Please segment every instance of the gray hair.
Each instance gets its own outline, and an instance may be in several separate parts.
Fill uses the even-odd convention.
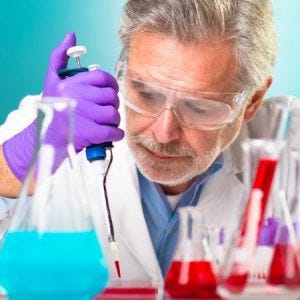
[[[146,31],[162,33],[173,37],[181,42],[193,41],[198,42],[214,39],[216,36],[227,41],[232,45],[235,56],[240,68],[235,84],[240,88],[254,88],[261,87],[271,73],[274,65],[277,45],[277,41],[270,0],[128,0],[124,8],[119,34],[123,48],[122,53],[128,53],[132,36],[138,32]]]

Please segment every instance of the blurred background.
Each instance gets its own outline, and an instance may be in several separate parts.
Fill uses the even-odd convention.
[[[113,72],[120,48],[118,40],[118,29],[121,13],[125,0],[102,1],[98,0],[0,0],[1,7],[0,16],[0,76],[1,80],[0,105],[0,125],[4,122],[6,115],[18,106],[19,101],[27,94],[37,94],[41,92],[47,65],[49,53],[60,41],[68,30],[76,32],[78,44],[86,45],[89,53],[81,59],[83,67],[93,63],[98,63],[103,69]],[[300,85],[297,81],[299,77],[300,59],[300,42],[299,38],[300,26],[300,20],[299,16],[300,6],[300,0],[273,0],[275,16],[279,38],[278,57],[274,72],[274,83],[267,97],[292,94],[300,97]]]

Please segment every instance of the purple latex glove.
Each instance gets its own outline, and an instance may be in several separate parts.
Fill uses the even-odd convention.
[[[76,45],[76,38],[74,33],[68,33],[64,39],[52,53],[50,59],[43,92],[43,97],[61,97],[74,99],[77,104],[74,113],[74,144],[76,152],[79,152],[86,147],[92,144],[98,144],[104,142],[121,140],[124,136],[124,132],[118,128],[120,121],[120,116],[118,110],[119,104],[118,93],[118,84],[114,77],[108,73],[100,70],[80,73],[68,78],[61,78],[57,75],[58,70],[67,66],[68,58],[66,54],[67,49]],[[33,122],[30,126],[4,143],[3,148],[4,155],[10,169],[19,180],[24,180],[28,167],[33,155],[36,137],[36,122]],[[60,133],[64,123],[64,119],[63,114],[54,114],[54,118],[45,137],[46,141],[58,148],[61,140],[58,133]],[[59,153],[55,158],[55,168],[58,167],[66,156],[66,152]]]
[[[257,245],[262,246],[273,246],[275,242],[275,238],[279,221],[278,222],[278,218],[270,217],[264,221],[264,222],[262,226],[257,244]]]

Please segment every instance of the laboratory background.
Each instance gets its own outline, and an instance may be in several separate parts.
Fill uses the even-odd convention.
[[[4,122],[6,115],[18,106],[20,99],[27,94],[36,94],[41,92],[50,52],[61,40],[67,31],[72,31],[76,32],[78,44],[86,45],[88,54],[81,59],[83,65],[88,65],[94,63],[100,64],[101,68],[113,72],[120,47],[118,40],[118,32],[119,20],[125,0],[115,0],[111,1],[95,0],[0,0],[1,7],[0,18],[0,75],[1,79],[0,124]],[[279,38],[278,56],[274,72],[274,83],[267,96],[290,95],[300,96],[299,72],[300,66],[300,41],[298,36],[300,31],[300,0],[273,0],[275,16]]]

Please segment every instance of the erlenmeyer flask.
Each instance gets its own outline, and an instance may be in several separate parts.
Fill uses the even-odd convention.
[[[187,207],[179,209],[180,221],[179,238],[173,259],[167,274],[165,282],[165,290],[168,295],[174,298],[188,298],[194,299],[217,298],[216,292],[217,282],[214,267],[211,260],[211,256],[205,231],[203,219],[203,213],[200,208],[192,207]]]
[[[287,159],[284,161],[288,166],[280,170],[285,174],[286,179],[282,181],[282,188],[280,192],[282,210],[279,229],[278,228],[274,253],[267,280],[271,285],[283,285],[295,288],[295,287],[300,288],[300,153],[296,151],[288,151]]]
[[[84,183],[76,163],[74,148],[72,141],[72,126],[71,117],[75,102],[69,99],[49,98],[38,104],[37,121],[37,139],[35,155],[19,197],[13,210],[10,224],[0,247],[0,285],[7,293],[10,299],[90,299],[102,290],[107,282],[108,274],[105,260],[96,234],[91,215],[90,203],[84,188]],[[48,142],[49,134],[55,134],[58,142],[55,146]],[[61,130],[53,132],[54,121]],[[58,168],[63,162],[64,168]]]

